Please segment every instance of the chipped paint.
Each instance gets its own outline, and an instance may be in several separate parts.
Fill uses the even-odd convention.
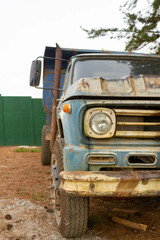
[[[145,82],[146,90],[149,92],[157,92],[157,90],[160,94],[160,75],[154,75],[150,76],[146,75],[143,77],[145,78]]]
[[[72,149],[68,149],[70,150],[68,151],[73,153],[75,151]]]
[[[136,75],[132,76],[128,76],[124,78],[116,79],[104,79],[100,77],[96,78],[82,78],[77,81],[73,84],[67,89],[65,99],[66,99],[72,96],[83,96],[85,95],[90,96],[88,95],[95,96],[117,96],[121,97],[125,96],[136,97],[144,97],[146,96],[159,97],[160,91],[160,76],[159,74],[155,81],[155,78],[151,75]]]
[[[160,138],[160,128],[159,130],[160,122],[160,110],[136,109],[114,109],[117,119],[117,127],[115,135],[117,137],[123,138],[121,137],[130,138]],[[150,117],[147,122],[145,121],[145,117]],[[156,120],[155,122],[155,118],[156,116]]]
[[[139,61],[143,61],[145,58],[149,60],[153,58],[157,61],[160,61],[160,57],[149,55],[138,55],[131,53],[118,53],[107,51],[88,51],[89,55],[85,50],[62,49],[64,57],[68,59],[72,56],[78,53],[83,53],[72,58],[69,78],[66,91],[58,106],[57,115],[62,122],[63,134],[65,141],[65,146],[63,150],[64,155],[63,159],[65,172],[60,173],[60,178],[61,182],[60,189],[70,194],[84,196],[114,196],[119,197],[160,195],[160,171],[155,169],[160,167],[160,143],[160,133],[158,116],[160,116],[160,112],[158,109],[160,105],[160,100],[157,99],[160,97],[160,75],[146,75],[142,74],[138,75],[127,76],[115,79],[104,79],[99,75],[94,78],[91,77],[87,78],[84,76],[76,82],[72,84],[72,79],[74,67],[74,63],[78,60],[82,60],[86,58],[99,57],[117,59],[132,59],[136,56]],[[113,112],[115,116],[112,122],[114,128],[111,134],[111,138],[99,139],[86,134],[89,124],[85,128],[83,124],[86,111],[93,108],[100,109],[104,108]],[[139,168],[139,171],[132,171],[133,165],[128,163],[128,157],[130,154],[147,155],[155,155],[155,160],[153,164],[142,166],[143,165],[134,166],[134,170]],[[54,77],[56,73],[54,63],[46,60],[44,64],[44,87],[51,87],[55,86]],[[44,95],[43,104],[46,112],[52,112],[52,106],[53,96],[51,90],[44,90]],[[72,102],[73,110],[71,115],[62,112],[63,104]],[[55,49],[50,49],[46,50],[45,56],[55,54]],[[67,67],[62,63],[63,72],[61,72],[61,83],[64,79],[64,71]],[[52,129],[56,126],[56,122],[52,122]],[[105,172],[99,171],[105,166]],[[143,166],[148,170],[142,171]],[[152,120],[146,120],[147,117],[152,118]],[[132,121],[127,121],[130,116]],[[53,144],[53,133],[51,137]],[[153,119],[156,115],[156,121]],[[108,157],[102,159],[102,156]],[[112,171],[106,171],[110,168]],[[72,129],[68,130],[71,125]],[[66,172],[68,170],[73,172]],[[129,169],[128,171],[123,169]]]
[[[61,183],[60,186],[60,190],[65,192],[71,195],[80,196],[98,196],[119,197],[154,196],[160,196],[160,171],[158,170],[156,171],[125,171],[91,172],[62,172],[60,175],[60,179]]]

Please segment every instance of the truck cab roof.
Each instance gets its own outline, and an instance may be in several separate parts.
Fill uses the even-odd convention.
[[[97,58],[95,57],[100,58],[122,58],[120,57],[125,58],[136,58],[143,59],[141,58],[149,59],[147,58],[155,59],[155,58],[159,60],[160,59],[160,55],[145,54],[135,53],[119,52],[121,53],[115,52],[117,53],[113,52],[109,52],[111,53],[90,53],[78,54],[71,57],[71,60],[77,58],[75,59],[80,58]]]
[[[61,48],[62,52],[62,58],[68,60],[72,59],[73,62],[79,59],[92,58],[103,58],[128,59],[150,59],[154,60],[159,61],[160,57],[159,55],[144,54],[136,53],[132,53],[120,51],[121,52],[113,51],[101,50],[81,49]],[[55,58],[56,47],[46,47],[44,55],[44,65],[43,84],[44,88],[43,93],[43,102],[44,108],[46,112],[52,112],[52,103],[53,95],[52,91],[47,89],[52,89],[54,86],[54,73],[55,61],[52,59],[48,59],[47,57],[51,58]],[[121,83],[125,83],[128,87],[129,91],[127,94],[123,92],[108,91],[107,96],[120,96],[124,95],[130,97],[133,95],[139,97],[144,95],[144,90],[143,93],[141,92],[143,89],[139,92],[138,89],[135,94],[132,89],[131,83],[135,80],[135,76],[134,79],[130,78],[120,79],[120,85],[125,85]],[[158,88],[154,89],[154,83],[152,84],[153,86],[149,86],[150,90],[145,91],[145,96],[159,96],[160,90],[159,76],[156,76],[156,82],[158,82]],[[83,92],[82,88],[81,91],[77,92],[71,90],[69,94],[73,96],[95,96],[100,94],[102,96],[104,91],[95,93]],[[64,78],[65,80],[65,74],[68,64],[66,61],[62,61],[61,69],[61,73],[60,88],[63,88]],[[151,83],[147,78],[136,76],[140,80],[135,82],[146,82]],[[93,87],[95,82],[102,82],[101,78],[95,78],[98,80],[94,80]],[[119,81],[115,81],[116,86]],[[155,81],[152,76],[152,82]],[[108,84],[111,82],[109,79]],[[103,81],[105,84],[106,80]],[[113,85],[114,80],[111,84]],[[91,79],[89,82],[91,83]],[[89,80],[86,79],[85,81]],[[80,80],[83,81],[85,80]]]

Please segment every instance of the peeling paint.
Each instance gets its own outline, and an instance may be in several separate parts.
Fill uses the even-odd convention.
[[[123,171],[119,172],[115,171],[101,172],[62,172],[60,175],[60,190],[65,192],[70,195],[81,196],[97,196],[120,197],[129,197],[156,196],[160,196],[160,170],[155,171]]]

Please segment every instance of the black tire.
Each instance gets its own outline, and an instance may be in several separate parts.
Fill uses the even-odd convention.
[[[69,196],[63,193],[64,194],[57,192],[54,193],[55,212],[56,222],[62,236],[68,238],[81,236],[86,231],[87,227],[88,220],[89,198],[87,197],[79,197]],[[62,139],[58,139],[55,141],[54,148],[54,162],[56,162],[59,173],[64,170],[63,169],[63,152],[64,142]]]
[[[63,165],[63,153],[64,143],[64,139],[60,138],[57,137],[55,142],[54,144],[53,151],[54,155],[58,170],[58,174],[59,173],[64,170]]]
[[[41,161],[42,165],[50,165],[51,163],[51,156],[50,145],[50,141],[45,139],[46,137],[46,126],[44,125],[42,129],[42,141],[41,156]]]

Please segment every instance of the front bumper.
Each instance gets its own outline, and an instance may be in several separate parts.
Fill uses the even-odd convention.
[[[60,191],[70,195],[76,196],[93,197],[131,197],[156,196],[160,196],[160,170],[140,170],[138,171],[107,171],[103,172],[87,171],[79,171],[75,172],[69,171],[64,171],[60,173]]]

